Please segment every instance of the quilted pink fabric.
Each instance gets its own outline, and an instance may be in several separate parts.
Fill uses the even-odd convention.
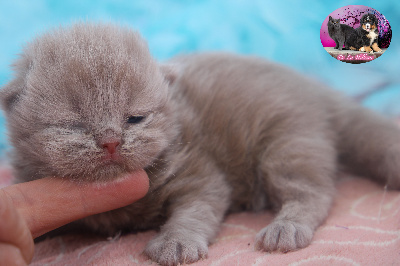
[[[385,191],[383,187],[368,180],[346,176],[337,183],[337,194],[329,216],[325,222],[317,231],[310,246],[304,249],[284,254],[278,253],[265,253],[254,250],[254,237],[256,233],[273,220],[273,214],[268,211],[260,213],[241,213],[229,215],[226,219],[216,240],[209,248],[209,257],[193,265],[325,265],[400,265],[400,191]],[[146,244],[155,234],[155,230],[141,233],[106,239],[94,236],[69,235],[52,238],[36,244],[35,254],[32,265],[141,265],[154,264],[142,253]],[[9,183],[11,176],[3,166],[0,170],[0,187]]]

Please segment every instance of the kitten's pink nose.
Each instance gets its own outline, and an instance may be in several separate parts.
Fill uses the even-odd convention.
[[[109,154],[114,154],[116,151],[116,147],[121,143],[117,141],[113,142],[109,142],[102,144],[103,148],[107,150]]]

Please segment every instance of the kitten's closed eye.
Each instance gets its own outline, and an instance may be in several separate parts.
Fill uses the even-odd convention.
[[[131,116],[127,118],[127,123],[132,124],[137,124],[141,122],[145,119],[145,117],[140,115],[133,115],[135,116]]]
[[[70,129],[77,130],[86,131],[87,129],[87,125],[85,123],[81,122],[74,122],[70,125]]]

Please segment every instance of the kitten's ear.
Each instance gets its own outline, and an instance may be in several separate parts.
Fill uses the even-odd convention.
[[[7,112],[10,112],[24,90],[23,82],[19,79],[15,79],[3,87],[0,91],[0,104],[2,109]]]
[[[9,112],[13,109],[14,106],[18,101],[20,97],[24,92],[26,87],[26,77],[31,70],[33,69],[34,65],[32,60],[25,52],[20,58],[16,60],[12,66],[17,75],[15,78],[2,88],[0,90],[0,106],[4,111]]]
[[[165,63],[160,65],[160,69],[168,83],[168,84],[172,84],[177,78],[179,74],[179,70],[178,65],[174,64],[171,64]]]
[[[329,21],[332,21],[333,19],[330,15],[329,17]]]

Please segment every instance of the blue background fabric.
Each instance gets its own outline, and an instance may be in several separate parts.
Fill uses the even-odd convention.
[[[282,63],[349,95],[356,98],[366,106],[391,117],[400,116],[400,0],[372,1],[357,1],[277,0],[273,1],[259,0],[170,0],[157,1],[89,0],[84,1],[78,0],[61,1],[49,0],[14,0],[0,2],[0,51],[0,87],[12,79],[12,72],[9,66],[21,50],[23,44],[42,32],[54,27],[71,23],[75,21],[108,21],[130,26],[140,31],[147,40],[152,54],[161,61],[165,60],[177,54],[202,51],[213,51],[217,50],[261,56]],[[384,15],[391,25],[393,34],[390,46],[382,56],[374,61],[362,64],[348,64],[335,60],[322,47],[319,36],[322,23],[331,12],[345,5],[367,5],[377,10]],[[0,154],[4,153],[5,148],[8,147],[3,115],[0,119]]]

